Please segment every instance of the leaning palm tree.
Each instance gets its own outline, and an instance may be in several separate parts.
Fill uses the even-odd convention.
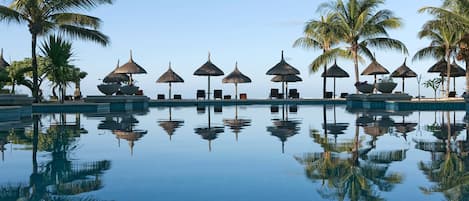
[[[460,38],[462,37],[462,32],[459,32],[457,26],[455,26],[448,21],[444,19],[434,19],[436,20],[431,20],[424,24],[421,31],[418,34],[419,38],[427,38],[431,40],[431,42],[429,46],[417,51],[412,60],[417,60],[426,58],[430,57],[438,59],[446,59],[446,73],[448,82],[446,84],[446,96],[449,96],[450,86],[449,80],[451,75],[451,63],[450,61],[451,57],[456,55]]]
[[[306,25],[304,31],[304,36],[299,38],[294,42],[293,47],[301,47],[307,49],[319,50],[317,49],[323,50],[323,54],[336,54],[340,49],[336,48],[334,52],[330,52],[333,46],[339,43],[336,31],[334,28],[333,15],[329,14],[330,15],[322,16],[320,20],[310,20]],[[317,72],[320,67],[317,62],[313,61],[310,65],[311,72]],[[326,95],[326,77],[323,77],[323,99]],[[320,62],[323,63],[323,71],[325,75],[327,68],[327,62]],[[317,60],[322,57],[318,57]]]
[[[340,41],[348,44],[346,48],[354,62],[355,80],[359,83],[359,74],[358,63],[361,54],[372,60],[374,57],[372,51],[368,48],[391,49],[398,50],[406,54],[408,51],[404,44],[400,41],[389,37],[388,32],[389,29],[396,29],[401,27],[401,19],[395,16],[393,12],[387,9],[379,10],[379,7],[384,4],[385,0],[350,0],[346,1],[340,0],[335,0],[335,1],[324,3],[320,5],[319,10],[327,11],[334,15],[334,24],[338,30]],[[332,61],[334,55],[326,55],[321,61]]]
[[[80,9],[88,10],[104,4],[112,4],[113,0],[12,0],[9,6],[0,5],[0,21],[22,23],[28,24],[28,29],[31,35],[31,41],[33,77],[33,95],[35,102],[39,102],[38,67],[36,55],[37,38],[53,31],[59,31],[73,38],[78,38],[92,41],[106,46],[109,42],[108,37],[97,30],[100,26],[101,20],[95,17],[73,12]]]

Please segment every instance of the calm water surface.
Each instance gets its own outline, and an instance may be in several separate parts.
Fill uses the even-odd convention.
[[[152,108],[147,112],[120,114],[41,114],[39,120],[1,125],[0,145],[3,151],[0,163],[0,200],[210,200],[402,200],[404,195],[406,200],[465,200],[469,195],[469,169],[467,133],[464,121],[465,112],[443,111],[407,112],[391,113],[383,112],[347,111],[341,106],[246,106],[215,108],[184,107],[164,108]],[[35,121],[38,129],[34,129]]]

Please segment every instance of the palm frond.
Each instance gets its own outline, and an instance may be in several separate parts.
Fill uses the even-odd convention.
[[[0,5],[0,21],[12,22],[13,21],[19,23],[26,21],[25,19],[20,12],[17,11],[8,7]]]
[[[66,12],[70,10],[77,9],[89,10],[97,7],[100,5],[108,4],[112,4],[114,0],[50,0],[50,5],[48,9],[50,13],[62,12]]]
[[[300,47],[306,49],[315,49],[313,50],[323,49],[323,47],[321,43],[317,41],[312,38],[306,37],[303,37],[299,38],[294,42],[293,47]]]
[[[98,29],[99,28],[101,24],[101,20],[99,18],[91,16],[75,13],[60,13],[52,15],[51,14],[51,19],[55,22],[59,24],[65,24],[83,27],[89,27],[94,29]]]
[[[96,30],[93,30],[75,26],[71,25],[60,25],[59,28],[61,31],[72,38],[79,38],[85,40],[92,41],[100,44],[104,46],[107,46],[110,42],[108,36],[107,36],[100,32]]]
[[[429,58],[442,59],[444,58],[445,52],[444,48],[437,46],[431,46],[423,48],[416,52],[412,59],[412,61],[427,59]]]
[[[408,54],[408,51],[405,45],[405,44],[398,40],[390,38],[372,38],[367,40],[366,41],[367,45],[381,49],[387,49],[400,51],[404,54]]]

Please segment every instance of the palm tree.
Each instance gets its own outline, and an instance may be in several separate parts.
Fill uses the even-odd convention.
[[[449,96],[450,87],[451,65],[450,61],[451,57],[456,55],[462,33],[458,31],[457,27],[453,26],[449,21],[442,19],[434,19],[436,20],[431,20],[424,24],[423,28],[418,34],[419,38],[427,38],[431,40],[431,42],[429,46],[417,51],[412,60],[417,60],[425,58],[432,57],[438,59],[446,59],[446,73],[448,82],[446,88],[446,96]]]
[[[33,77],[33,95],[35,102],[39,102],[38,68],[36,50],[38,37],[57,30],[73,38],[78,38],[92,41],[106,46],[109,42],[108,37],[97,30],[100,26],[101,22],[99,18],[83,14],[73,12],[74,10],[81,9],[88,10],[104,4],[112,4],[113,0],[38,0],[34,1],[30,0],[12,0],[9,6],[0,5],[0,21],[23,23],[28,24],[28,29],[31,35],[31,41]]]
[[[323,54],[337,54],[338,49],[334,49],[334,52],[330,52],[333,46],[339,42],[336,31],[334,28],[333,15],[329,14],[330,15],[322,16],[320,20],[312,20],[307,23],[304,30],[304,36],[296,40],[293,45],[295,47],[301,47],[307,49],[315,49],[313,50],[321,49],[323,52]],[[310,65],[311,72],[317,72],[320,67],[317,62],[313,61]],[[326,77],[323,77],[323,98],[327,97],[326,96]],[[320,62],[324,64],[323,72],[326,73],[327,67],[327,62]],[[316,60],[321,59],[320,55]]]
[[[21,85],[27,87],[32,93],[33,89],[33,82],[31,78],[32,76],[32,58],[26,58],[19,61],[14,61],[6,70],[8,74],[8,82],[7,84],[12,86],[11,93],[15,93],[16,85]],[[50,60],[47,58],[41,56],[37,58],[38,68],[38,72],[39,78],[38,85],[41,86],[46,76],[45,73],[45,69],[49,68],[50,64]]]
[[[345,48],[353,59],[354,63],[355,78],[356,82],[359,82],[359,74],[358,63],[360,59],[360,55],[364,55],[368,58],[373,59],[374,57],[369,47],[381,49],[391,49],[398,50],[406,54],[408,51],[404,44],[400,41],[389,37],[388,32],[389,29],[396,29],[402,26],[401,19],[395,16],[393,12],[387,9],[379,10],[379,6],[383,5],[385,1],[383,0],[352,0],[346,1],[340,0],[336,0],[331,2],[321,4],[319,10],[329,11],[333,16],[334,26],[338,33],[340,41],[349,45]],[[334,55],[323,55],[327,57],[320,60],[322,64],[327,61],[332,61]]]
[[[72,81],[72,76],[74,76],[75,67],[70,64],[73,56],[72,48],[72,44],[70,42],[63,40],[60,36],[58,37],[53,35],[49,36],[49,40],[42,43],[41,51],[43,55],[50,59],[51,65],[46,69],[46,73],[49,80],[54,83],[54,87],[52,88],[52,92],[56,97],[55,88],[58,87],[61,98],[61,102],[65,101],[64,100],[65,94],[65,90],[68,82]]]

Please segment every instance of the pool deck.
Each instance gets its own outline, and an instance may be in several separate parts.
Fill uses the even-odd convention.
[[[153,99],[148,102],[148,107],[187,107],[211,105],[219,106],[242,105],[315,105],[346,105],[347,101],[344,99],[287,99],[258,99],[236,100],[199,100],[193,99],[171,100],[157,100]],[[380,104],[384,105],[384,110],[393,111],[404,111],[427,110],[466,110],[466,103],[463,98],[451,98],[449,99],[420,99],[422,100],[414,99],[407,101],[385,101]],[[62,104],[55,102],[42,103],[38,104],[33,104],[32,109],[32,113],[58,113],[62,112],[69,113],[106,113],[114,111],[111,103],[89,103],[82,101],[68,101]]]

